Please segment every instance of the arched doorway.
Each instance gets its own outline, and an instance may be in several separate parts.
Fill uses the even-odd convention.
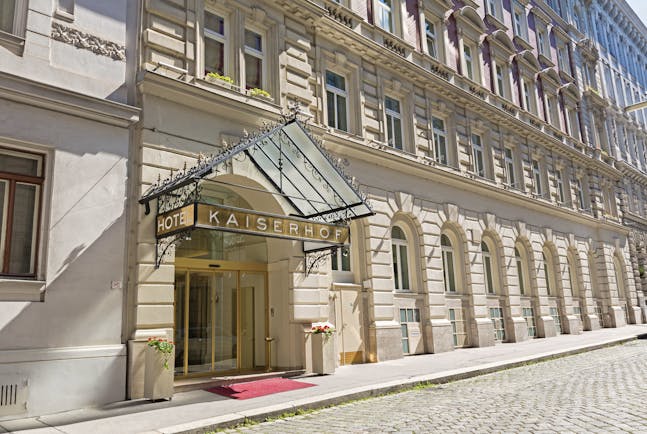
[[[205,229],[195,229],[188,238],[176,247],[175,264],[174,316],[175,320],[174,337],[176,343],[175,366],[175,376],[182,377],[215,374],[219,375],[264,370],[269,366],[265,339],[268,335],[267,245],[264,237],[246,234]],[[223,185],[209,184],[202,193],[203,202],[248,209],[253,209],[240,195]]]

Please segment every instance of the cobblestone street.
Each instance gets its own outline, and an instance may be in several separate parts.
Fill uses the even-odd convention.
[[[347,404],[303,415],[241,428],[227,432],[297,433],[310,432],[329,433],[352,432],[480,432],[620,432],[647,433],[647,340],[639,340],[622,345],[513,369],[444,385],[430,387]]]

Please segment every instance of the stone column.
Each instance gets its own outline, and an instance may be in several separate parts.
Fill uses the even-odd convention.
[[[472,234],[471,238],[468,233],[466,244],[466,251],[467,257],[457,272],[464,271],[465,275],[464,289],[467,293],[464,299],[467,304],[467,310],[470,316],[469,339],[470,345],[475,347],[494,346],[494,327],[490,318],[487,306],[487,296],[486,292],[483,259],[480,245],[481,241],[481,233],[479,228],[468,229]]]
[[[531,242],[534,261],[531,261],[530,267],[536,276],[535,280],[536,284],[535,293],[533,298],[535,303],[534,306],[538,320],[537,327],[538,337],[551,337],[556,336],[556,329],[553,318],[550,314],[549,306],[548,302],[547,285],[543,268],[543,241],[538,234],[533,234]]]
[[[573,307],[573,289],[571,286],[571,279],[577,279],[576,270],[572,270],[573,274],[569,279],[569,266],[567,249],[564,245],[557,248],[558,254],[558,263],[555,270],[556,276],[558,297],[561,301],[562,312],[559,313],[562,317],[562,328],[565,333],[570,334],[581,334],[583,329],[580,317],[574,314]]]

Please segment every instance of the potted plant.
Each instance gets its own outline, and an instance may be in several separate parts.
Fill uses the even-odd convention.
[[[174,376],[172,366],[174,365],[175,347],[173,342],[163,338],[152,337],[148,339],[145,354],[144,396],[149,400],[171,399],[173,395],[173,384]]]
[[[258,88],[253,88],[249,90],[249,92],[250,96],[264,99],[268,100],[272,100],[272,98],[270,93],[262,89]]]
[[[234,85],[234,80],[230,77],[226,75],[222,75],[216,72],[210,72],[206,74],[205,79],[210,82],[221,85],[225,87],[230,88]]]
[[[312,366],[313,372],[322,375],[330,374],[334,373],[336,364],[335,355],[334,335],[335,329],[332,323],[326,322],[313,323],[310,331],[311,335],[312,351]]]

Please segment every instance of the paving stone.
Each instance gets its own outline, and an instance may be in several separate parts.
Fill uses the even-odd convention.
[[[391,433],[464,432],[482,433],[491,432],[573,433],[592,432],[622,432],[647,433],[647,415],[645,404],[647,391],[647,340],[638,340],[623,345],[521,367],[435,387],[414,390],[360,401],[325,409],[306,415],[236,429],[228,432],[247,432],[278,433],[289,432],[312,433],[345,432],[358,433],[387,432]]]

